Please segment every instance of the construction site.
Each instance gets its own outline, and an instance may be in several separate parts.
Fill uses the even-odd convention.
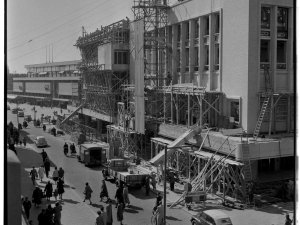
[[[213,195],[225,202],[235,203],[249,206],[256,203],[249,200],[249,194],[255,185],[255,194],[260,201],[280,201],[280,191],[293,188],[295,163],[294,106],[293,72],[292,43],[293,30],[277,25],[274,31],[279,35],[270,34],[271,26],[267,30],[269,34],[264,33],[263,19],[258,18],[245,22],[249,28],[249,23],[260,24],[261,31],[248,31],[260,41],[242,44],[251,46],[258,52],[252,55],[251,48],[242,54],[249,56],[246,62],[236,48],[239,38],[238,25],[229,29],[230,23],[229,19],[231,3],[221,0],[212,5],[211,1],[183,1],[171,6],[167,0],[134,0],[132,8],[133,20],[127,18],[106,26],[102,26],[92,33],[87,33],[83,26],[82,34],[74,45],[81,51],[82,60],[80,65],[82,93],[77,94],[82,98],[74,100],[68,108],[72,113],[59,121],[58,126],[70,132],[74,141],[78,141],[80,135],[85,140],[106,142],[110,145],[109,154],[112,158],[128,158],[135,162],[141,160],[140,170],[162,177],[164,169],[172,170],[180,178],[177,182],[181,184],[190,183],[192,187],[191,192]],[[262,44],[273,39],[277,42],[284,43],[288,62],[272,62],[277,58],[268,55],[268,61],[262,61],[265,51]],[[255,6],[245,9],[256,15],[265,7],[274,7],[280,11],[274,0],[274,6]],[[292,16],[292,2],[288,1],[286,8],[286,23]],[[183,192],[181,197],[170,206],[182,203],[187,192]],[[253,60],[249,57],[253,55],[261,60]],[[243,66],[249,63],[251,68]],[[236,57],[237,62],[231,62]],[[184,14],[185,9],[190,13]],[[234,45],[230,38],[235,40]],[[165,152],[167,159],[165,163]]]

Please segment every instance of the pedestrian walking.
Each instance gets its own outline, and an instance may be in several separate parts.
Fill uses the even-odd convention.
[[[35,185],[35,182],[37,181],[35,181],[38,176],[37,172],[34,166],[33,165],[31,172],[30,170],[30,174],[33,185]]]
[[[106,207],[106,225],[112,225],[113,223],[112,208],[112,203],[110,199],[108,202],[108,205]]]
[[[55,201],[57,201],[58,192],[58,188],[56,187],[53,193],[54,198],[55,196]]]
[[[84,193],[85,197],[83,202],[85,202],[85,200],[89,200],[90,202],[90,204],[92,204],[91,199],[91,195],[93,191],[87,182],[85,188]]]
[[[44,166],[47,179],[49,176],[50,166],[50,162],[48,158],[46,158],[44,162]]]
[[[51,196],[52,198],[53,187],[51,182],[49,180],[45,187],[44,191],[46,198],[46,200],[50,201]]]
[[[292,225],[292,221],[293,222],[289,217],[289,214],[286,214],[286,216],[285,225]]]
[[[123,219],[124,204],[123,202],[119,202],[118,204],[117,202],[117,219],[120,223],[120,225],[123,225],[122,220],[123,222],[124,217]]]
[[[171,174],[170,177],[170,182],[169,180],[170,184],[170,190],[173,191],[174,191],[175,183],[175,179],[173,174]]]
[[[56,202],[54,209],[54,224],[57,225],[61,225],[61,215],[62,207],[60,203],[58,202]]]
[[[28,200],[28,197],[25,197],[25,199],[23,203],[23,207],[25,212],[25,214],[27,218],[28,220],[30,216],[30,212],[31,206],[32,206],[31,201]]]
[[[131,206],[130,205],[130,202],[128,194],[128,188],[126,184],[125,183],[123,190],[124,205],[125,208],[127,203],[127,207]]]
[[[56,166],[53,172],[52,177],[52,178],[55,182],[56,183],[57,182],[59,178],[59,174]]]
[[[49,157],[48,156],[46,152],[45,152],[43,148],[41,154],[43,161],[44,163],[45,161],[45,159]]]
[[[32,202],[34,203],[35,207],[37,207],[41,204],[42,196],[43,198],[43,193],[41,189],[37,186],[36,187],[33,191],[32,198]]]
[[[160,203],[159,201],[158,207],[157,205],[157,209],[155,213],[156,225],[163,225],[164,223],[164,208],[161,201]]]
[[[156,180],[156,176],[154,173],[151,178],[151,183],[154,191],[156,191],[156,182],[157,184]]]
[[[65,191],[64,190],[64,181],[60,178],[58,178],[57,187],[58,194],[60,199],[62,200],[62,196]]]
[[[67,143],[65,143],[63,147],[65,156],[69,155],[68,154],[68,148],[69,148]]]
[[[98,217],[96,219],[95,225],[105,225],[103,218],[102,212],[99,210],[98,212],[97,210]]]
[[[102,217],[105,225],[107,225],[107,214],[104,210],[104,208],[102,205],[100,208]]]
[[[122,186],[120,185],[117,189],[116,191],[115,198],[116,199],[118,203],[124,203],[123,190]],[[116,207],[117,209],[117,204]]]
[[[58,171],[58,177],[62,179],[63,181],[64,179],[64,171],[61,166]]]
[[[46,213],[45,209],[42,209],[37,218],[38,222],[38,225],[43,225],[47,224],[45,217],[45,211]]]
[[[39,166],[38,173],[38,174],[40,178],[40,179],[42,183],[45,174],[45,170],[43,165],[42,164],[40,168]]]
[[[26,146],[27,141],[25,136],[24,135],[23,142],[25,148]]]
[[[54,211],[51,205],[50,203],[45,211],[45,218],[46,224],[44,225],[53,225],[54,223]]]
[[[100,199],[101,203],[103,199],[104,198],[108,199],[106,201],[106,203],[109,199],[107,188],[105,181],[106,180],[102,180],[102,182],[100,194]]]
[[[150,188],[150,178],[148,175],[145,179],[145,184],[146,196],[149,196]]]

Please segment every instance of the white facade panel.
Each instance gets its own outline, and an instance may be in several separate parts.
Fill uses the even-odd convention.
[[[58,94],[61,95],[78,96],[78,83],[59,83],[58,86]]]
[[[24,87],[23,89],[23,83],[21,82],[13,82],[13,91],[16,92],[23,92]]]
[[[25,89],[26,93],[33,93],[46,94],[50,94],[51,92],[51,83],[49,82],[26,82],[25,85]]]

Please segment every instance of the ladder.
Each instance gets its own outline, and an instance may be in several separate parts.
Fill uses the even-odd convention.
[[[267,109],[268,104],[270,99],[270,95],[268,94],[265,98],[263,103],[261,109],[256,125],[253,135],[253,139],[256,140],[257,140],[263,120],[265,113]]]
[[[243,156],[243,160],[244,166],[243,170],[244,174],[244,179],[247,183],[247,181],[252,181],[252,177],[251,162],[249,159],[249,148],[244,148],[242,152]]]

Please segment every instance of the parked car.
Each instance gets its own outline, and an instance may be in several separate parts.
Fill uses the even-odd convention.
[[[48,145],[46,140],[44,136],[37,136],[34,141],[37,147],[47,147]]]
[[[200,212],[192,217],[191,220],[192,225],[233,225],[231,221],[230,217],[220,210],[217,210],[213,209],[211,210],[207,210]]]
[[[18,113],[18,117],[24,117],[24,111],[23,110],[19,110]]]

